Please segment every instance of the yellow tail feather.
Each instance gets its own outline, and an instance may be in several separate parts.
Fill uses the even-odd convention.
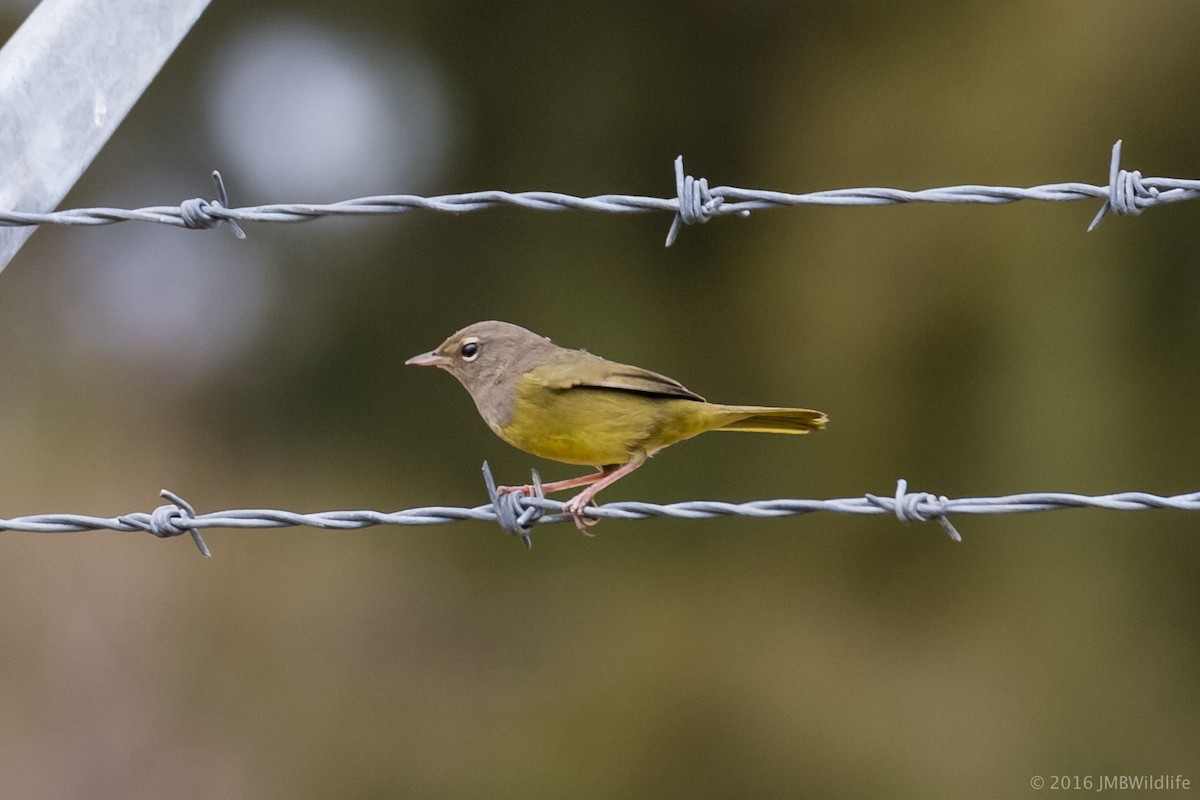
[[[730,421],[720,426],[717,430],[791,434],[803,434],[824,428],[828,420],[827,416],[822,412],[806,409],[797,409],[744,406],[723,406],[723,410],[731,416]]]

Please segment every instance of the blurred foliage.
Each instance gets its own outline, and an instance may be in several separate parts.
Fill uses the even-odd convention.
[[[0,772],[12,796],[433,797],[1016,797],[1036,774],[1184,774],[1200,781],[1200,611],[1198,522],[1184,514],[1079,512],[958,521],[966,542],[951,546],[939,528],[875,519],[605,523],[587,540],[565,526],[538,530],[531,555],[489,526],[332,532],[211,532],[214,560],[202,563],[188,542],[119,535],[4,536]],[[1193,405],[1200,388],[1200,273],[1192,203],[1083,231],[1096,208],[1083,203],[781,210],[686,229],[672,250],[660,247],[670,218],[502,211],[249,227],[249,238],[132,227],[40,231],[0,277],[0,516],[57,511],[115,514],[151,508],[166,485],[205,510],[250,506],[312,509],[482,503],[481,460],[515,483],[534,465],[549,479],[574,473],[506,448],[478,419],[467,395],[449,377],[400,366],[462,325],[489,317],[517,322],[566,343],[663,372],[716,401],[814,406],[831,414],[830,430],[813,437],[709,436],[676,447],[604,496],[655,500],[887,494],[898,478],[948,496],[1025,490],[1195,492],[1200,460]],[[409,3],[214,3],[63,206],[139,206],[210,193],[206,174],[233,158],[210,123],[230,41],[294,21],[359,42],[366,67],[404,49],[434,64],[450,110],[444,159],[422,185],[361,186],[361,192],[441,193],[489,188],[670,194],[674,155],[713,183],[802,191],[826,188],[1105,180],[1110,144],[1123,136],[1126,168],[1184,178],[1200,173],[1184,113],[1195,115],[1200,7],[1192,3],[660,3]],[[146,323],[172,292],[192,292],[184,264],[219,277],[160,329],[187,343],[226,329],[245,333],[207,367],[175,349],[118,343],[86,282],[130,260],[134,242],[154,272],[112,296],[121,317]],[[234,204],[342,198],[272,196],[226,171]]]

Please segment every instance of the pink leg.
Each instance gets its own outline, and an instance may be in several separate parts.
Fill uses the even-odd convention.
[[[544,494],[552,493],[582,486],[588,486],[602,479],[610,469],[606,467],[593,474],[542,484],[542,490]],[[535,487],[531,485],[523,485],[521,486],[500,486],[497,490],[498,494],[502,494],[514,492],[519,492],[527,496],[535,496]]]
[[[605,468],[602,474],[598,476],[587,476],[596,478],[587,489],[569,500],[564,505],[563,510],[571,515],[578,529],[586,533],[586,528],[598,523],[599,519],[591,519],[584,517],[582,513],[600,491],[640,467],[646,460],[645,454],[638,453],[633,455],[629,462],[615,469]]]

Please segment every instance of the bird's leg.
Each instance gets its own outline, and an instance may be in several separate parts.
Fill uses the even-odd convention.
[[[638,452],[633,454],[629,462],[618,467],[612,465],[605,467],[599,476],[588,476],[596,478],[587,489],[564,503],[563,511],[570,514],[580,532],[586,533],[586,528],[598,523],[600,519],[594,519],[583,516],[583,511],[594,502],[595,497],[601,490],[634,471],[644,463],[647,457],[645,453]]]
[[[589,485],[601,480],[609,468],[601,468],[596,473],[558,481],[542,484],[542,492],[546,494]],[[536,494],[536,488],[532,485],[524,485],[520,486],[499,486],[496,493],[501,494],[516,492],[532,497]]]

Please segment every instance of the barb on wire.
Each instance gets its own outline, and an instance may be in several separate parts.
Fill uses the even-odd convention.
[[[206,229],[227,222],[241,239],[244,235],[238,223],[263,222],[300,222],[322,217],[395,214],[418,210],[457,214],[507,206],[540,211],[582,210],[621,214],[668,212],[675,214],[665,242],[670,247],[684,225],[700,224],[719,216],[747,216],[753,211],[773,208],[816,205],[841,206],[870,206],[919,202],[928,203],[1004,204],[1024,200],[1060,202],[1099,199],[1105,202],[1087,230],[1093,230],[1107,214],[1136,215],[1153,206],[1200,198],[1200,180],[1143,177],[1139,171],[1128,172],[1120,167],[1121,140],[1113,146],[1107,186],[1075,182],[1048,184],[1024,188],[996,186],[963,185],[912,191],[888,188],[835,189],[798,194],[727,186],[710,187],[706,178],[697,179],[685,173],[681,156],[675,160],[676,196],[664,198],[617,194],[582,197],[547,191],[512,192],[492,190],[427,197],[405,194],[370,196],[323,204],[287,203],[231,208],[219,173],[213,173],[219,199],[211,201],[198,198],[184,201],[178,206],[159,206],[137,209],[89,208],[40,213],[0,211],[0,226],[61,225],[105,225],[128,221],[151,222],[185,228]]]
[[[519,502],[524,495],[520,492],[508,492],[500,494],[489,466],[485,460],[482,470],[488,494],[495,512],[497,522],[507,534],[520,536],[526,550],[532,549],[531,528],[544,514],[544,509],[536,506],[525,507]],[[533,496],[545,500],[539,473],[533,469],[532,474]]]
[[[223,223],[228,224],[237,238],[246,239],[244,231],[234,219],[220,217],[214,214],[230,207],[227,191],[220,171],[214,170],[211,174],[219,199],[210,202],[201,198],[195,198],[183,201],[180,206],[180,219],[184,227],[191,229],[212,229]]]
[[[188,533],[202,555],[207,558],[211,557],[211,552],[197,528],[182,523],[195,519],[196,515],[193,506],[169,490],[163,489],[159,495],[170,501],[171,505],[162,505],[149,514],[139,512],[117,518],[120,523],[127,525],[133,530],[144,530],[159,538],[168,538]]]
[[[198,513],[185,501],[164,489],[163,496],[172,502],[149,513],[137,512],[113,518],[74,514],[39,514],[0,520],[0,532],[52,533],[98,531],[148,532],[160,538],[190,534],[204,556],[210,555],[199,531],[212,528],[257,529],[307,526],[327,530],[353,530],[380,525],[432,525],[463,521],[499,523],[507,533],[520,536],[528,549],[531,545],[530,530],[537,525],[571,521],[561,502],[540,496],[517,492],[505,493],[489,504],[473,507],[431,506],[391,512],[352,510],[305,513],[266,509],[245,509]],[[728,516],[769,519],[821,512],[860,515],[893,514],[903,522],[937,521],[955,542],[962,539],[948,518],[952,515],[981,514],[1008,514],[1083,508],[1123,511],[1162,509],[1200,511],[1200,491],[1167,497],[1138,491],[1094,496],[1055,492],[1041,492],[992,497],[954,498],[910,491],[902,478],[891,496],[866,495],[839,499],[774,499],[735,503],[716,501],[691,501],[662,504],[633,501],[614,502],[586,509],[584,514],[597,519],[642,520],[658,516],[694,520]],[[495,484],[492,480],[488,490],[495,498]],[[485,480],[492,478],[485,465]]]

